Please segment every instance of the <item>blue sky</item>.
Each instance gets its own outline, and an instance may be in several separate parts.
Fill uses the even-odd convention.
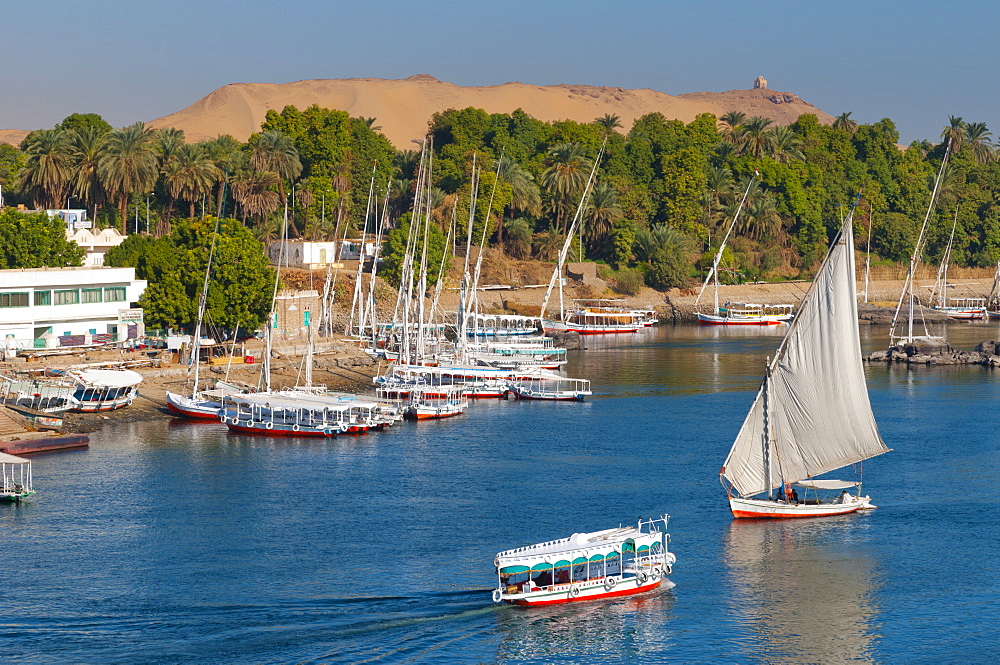
[[[653,89],[673,94],[748,88],[756,74],[765,76],[773,89],[792,92],[834,115],[850,110],[861,123],[891,117],[898,125],[904,142],[919,138],[936,139],[950,114],[985,123],[1000,134],[1000,90],[996,68],[1000,53],[1000,3],[877,0],[865,2],[753,1],[684,2],[643,0],[612,2],[538,0],[501,2],[284,0],[271,2],[219,0],[149,2],[142,0],[0,0],[0,128],[32,129],[51,126],[73,112],[98,112],[116,126],[151,119],[182,109],[214,89],[231,82],[283,82],[316,78],[378,77],[401,78],[422,72],[462,85],[486,85],[515,80],[536,84],[577,83]]]

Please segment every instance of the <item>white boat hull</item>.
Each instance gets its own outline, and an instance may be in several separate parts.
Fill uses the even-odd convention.
[[[730,497],[730,506],[735,519],[790,519],[818,517],[840,515],[875,508],[867,497],[852,497],[848,503],[839,503],[819,504],[787,503],[778,501]]]

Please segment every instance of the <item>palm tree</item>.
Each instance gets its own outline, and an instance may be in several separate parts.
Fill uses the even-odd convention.
[[[53,208],[62,208],[66,203],[66,196],[72,176],[72,160],[70,148],[70,133],[65,130],[55,129],[33,131],[22,144],[26,157],[25,166],[21,173],[22,186],[30,194],[34,207]]]
[[[214,160],[216,166],[222,175],[217,182],[216,204],[217,208],[216,217],[221,218],[224,212],[225,188],[229,180],[229,175],[245,165],[244,163],[248,159],[242,148],[242,144],[233,137],[227,134],[218,136],[207,144],[208,155]]]
[[[625,215],[617,201],[618,194],[614,187],[605,182],[598,182],[593,188],[584,215],[584,219],[586,226],[586,235],[592,252],[597,251],[610,233],[613,225]]]
[[[178,197],[182,200],[189,202],[189,217],[194,218],[196,202],[213,189],[217,182],[223,176],[203,143],[182,145],[175,154],[174,160],[179,164],[182,177]]]
[[[497,166],[500,180],[507,183],[511,188],[511,200],[507,207],[511,214],[511,219],[515,210],[536,217],[541,214],[541,200],[540,191],[534,180],[533,176],[514,159],[504,154],[500,158]],[[498,242],[502,247],[505,225],[501,224],[497,227]]]
[[[756,116],[747,121],[743,127],[745,129],[740,146],[740,154],[749,154],[758,159],[764,155],[773,152],[773,137],[769,129],[774,121],[768,118]]]
[[[105,190],[113,201],[117,198],[119,213],[123,233],[125,230],[125,218],[129,197],[133,194],[140,194],[150,191],[155,183],[158,172],[157,156],[153,149],[154,133],[140,121],[130,126],[113,130],[107,136],[107,147],[98,164],[98,172]]]
[[[941,136],[950,146],[952,153],[957,153],[962,145],[966,128],[966,123],[961,117],[949,116],[949,124],[943,127]]]
[[[247,218],[263,220],[281,206],[282,200],[277,192],[272,189],[280,183],[280,177],[274,171],[264,171],[251,170],[238,172],[232,179],[232,185],[234,197],[242,212],[244,222]]]
[[[858,127],[858,123],[851,119],[852,112],[845,112],[836,117],[832,125],[834,129],[843,130],[853,137]]]
[[[298,151],[292,139],[278,130],[268,130],[251,138],[251,163],[257,171],[270,171],[278,175],[279,179],[278,185],[281,202],[286,200],[285,182],[295,180],[301,173],[303,168],[300,160]]]
[[[746,114],[739,111],[729,111],[720,117],[718,125],[720,134],[725,142],[734,145],[738,145],[742,142],[743,126],[746,119]]]
[[[551,227],[546,232],[535,235],[534,252],[537,258],[541,260],[552,260],[557,257],[565,241],[564,236],[555,227]]]
[[[771,148],[774,159],[780,163],[788,163],[792,161],[804,161],[805,157],[801,149],[803,142],[796,132],[790,126],[776,126],[771,131],[772,139],[771,144]]]
[[[606,114],[599,118],[595,119],[595,123],[604,129],[606,135],[611,133],[614,129],[622,127],[619,116],[614,114]]]
[[[982,122],[966,123],[964,140],[965,144],[969,146],[977,163],[982,164],[988,163],[994,155],[994,147],[989,137],[993,134],[988,130],[986,123]]]
[[[159,154],[161,167],[165,165],[169,162],[180,147],[184,145],[185,141],[184,131],[176,128],[162,128],[155,131],[155,139],[156,149]]]
[[[563,230],[568,224],[568,212],[580,195],[586,184],[592,165],[591,160],[585,157],[583,144],[576,142],[555,145],[548,153],[553,163],[541,174],[540,183],[549,195],[552,209],[555,214],[556,227]]]
[[[781,227],[781,218],[775,206],[773,197],[768,191],[748,201],[740,220],[740,233],[754,240],[771,240],[775,238]]]
[[[529,222],[523,218],[518,218],[508,221],[504,224],[506,232],[506,238],[505,251],[514,258],[521,259],[525,259],[529,257],[531,253],[531,243],[532,237],[531,228]]]
[[[70,154],[73,162],[72,193],[83,201],[86,208],[92,211],[91,219],[96,219],[98,207],[103,204],[105,196],[98,170],[100,157],[103,153],[105,145],[105,134],[98,127],[83,127],[71,134]]]
[[[374,117],[361,117],[360,119],[371,129],[374,131],[378,131],[382,130],[382,126],[378,125],[374,125],[378,118]]]
[[[937,198],[938,201],[956,201],[960,197],[962,185],[964,184],[961,172],[953,167],[952,163],[946,164],[941,172],[941,178],[938,185]],[[936,176],[929,176],[928,181],[929,189],[933,189]]]

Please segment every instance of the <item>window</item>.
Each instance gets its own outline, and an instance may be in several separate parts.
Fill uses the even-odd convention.
[[[97,303],[102,302],[102,288],[86,288],[82,290],[82,303]]]
[[[34,306],[47,306],[51,305],[51,291],[47,290],[43,290],[39,291],[34,291]]]
[[[57,290],[54,292],[55,298],[55,305],[79,304],[80,300],[80,294],[78,289],[74,289],[70,290]]]
[[[104,290],[104,301],[109,302],[120,302],[125,301],[126,298],[125,287],[106,287]]]
[[[0,308],[27,307],[29,306],[29,294],[25,292],[23,293],[0,293]]]

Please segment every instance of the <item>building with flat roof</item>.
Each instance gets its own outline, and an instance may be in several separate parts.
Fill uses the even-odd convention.
[[[14,269],[0,270],[0,343],[9,348],[47,348],[104,342],[115,342],[142,335],[142,310],[132,306],[141,296],[147,285],[146,280],[135,280],[135,268],[85,267]]]
[[[330,241],[281,240],[272,242],[266,250],[270,264],[309,270],[322,268],[345,261],[371,260],[376,252],[375,240],[356,240]]]

